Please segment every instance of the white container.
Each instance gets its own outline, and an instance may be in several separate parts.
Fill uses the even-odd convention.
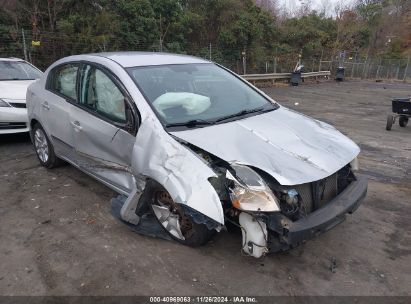
[[[250,215],[246,213],[242,212],[239,216],[239,223],[242,228],[242,237],[243,251],[249,255],[259,258],[265,254],[268,251],[266,238],[267,234],[267,228],[265,223],[257,220]]]

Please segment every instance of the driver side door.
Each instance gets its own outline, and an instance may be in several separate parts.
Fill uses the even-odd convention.
[[[120,193],[128,195],[132,191],[135,181],[131,173],[131,158],[137,127],[137,111],[124,87],[111,72],[102,67],[91,64],[81,64],[78,79],[79,95],[78,106],[71,112],[71,123],[74,129],[74,135],[77,163],[80,168]]]

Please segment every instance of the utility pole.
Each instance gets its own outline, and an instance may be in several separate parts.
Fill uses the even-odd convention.
[[[23,28],[22,31],[22,36],[23,44],[24,58],[27,62],[28,61],[27,50],[26,42],[25,37],[25,33]]]
[[[213,44],[209,43],[209,59],[211,62],[212,58],[212,45]]]

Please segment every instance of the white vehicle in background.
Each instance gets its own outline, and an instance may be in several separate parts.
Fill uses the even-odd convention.
[[[26,97],[27,87],[37,79],[42,76],[42,72],[31,64],[21,59],[15,58],[0,58],[0,134],[6,134],[28,132],[29,130],[27,123]]]

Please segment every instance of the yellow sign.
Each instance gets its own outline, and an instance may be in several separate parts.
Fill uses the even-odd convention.
[[[40,46],[41,45],[40,41],[32,41],[31,44],[33,46]]]

